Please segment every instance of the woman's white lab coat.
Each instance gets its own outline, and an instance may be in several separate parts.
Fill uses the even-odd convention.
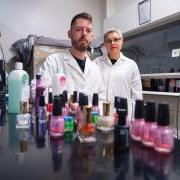
[[[117,96],[127,98],[128,102],[128,118],[131,119],[132,117],[132,106],[134,105],[131,103],[137,99],[142,99],[142,87],[140,75],[138,67],[136,63],[132,60],[126,57],[125,57],[121,52],[120,57],[114,65],[113,66],[111,62],[107,55],[104,55],[95,59],[96,64],[98,65],[102,74],[102,76],[106,91],[106,99],[112,103],[113,105],[114,103],[114,97]]]

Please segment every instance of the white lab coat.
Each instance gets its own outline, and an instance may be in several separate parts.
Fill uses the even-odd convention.
[[[138,67],[136,63],[132,60],[126,57],[125,57],[121,52],[120,57],[114,65],[113,66],[111,62],[107,55],[104,55],[95,59],[96,64],[98,65],[101,71],[103,80],[105,86],[106,92],[106,99],[112,103],[113,106],[114,104],[114,97],[117,96],[127,98],[128,102],[128,119],[130,120],[132,119],[133,111],[133,102],[137,99],[142,99],[142,87],[140,75]]]
[[[84,74],[81,70],[79,66],[74,57],[73,57],[68,49],[64,49],[66,50],[62,50],[62,52],[50,55],[47,58],[43,65],[39,68],[40,73],[44,72],[45,70],[46,78],[48,77],[51,85],[52,83],[52,78],[55,73],[57,73],[58,67],[62,69],[67,78],[66,89],[69,93],[71,93],[75,90],[79,92],[83,92],[89,96],[90,105],[91,104],[92,94],[94,93],[98,93],[99,95],[100,100],[103,100],[105,97],[105,90],[103,86],[102,79],[102,77],[98,66],[93,62],[92,62],[88,56],[86,56],[86,62],[84,72]],[[32,85],[34,88],[32,89],[35,89],[35,81],[32,81]]]

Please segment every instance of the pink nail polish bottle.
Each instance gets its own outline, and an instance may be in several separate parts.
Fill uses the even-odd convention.
[[[174,147],[174,143],[173,134],[172,130],[169,125],[170,125],[169,116],[169,105],[164,103],[164,104],[162,103],[158,105],[157,125],[156,132],[155,131],[154,145],[154,149],[158,152],[166,154],[172,152]]]
[[[132,121],[131,128],[131,138],[136,141],[139,142],[141,141],[142,137],[142,133],[145,122],[144,121],[144,101],[142,100],[136,100],[135,107],[135,112],[134,121]]]
[[[156,109],[155,102],[152,102],[148,101],[147,103],[146,101],[145,110],[145,123],[143,127],[142,134],[142,144],[147,147],[153,147],[154,137],[156,127],[157,129],[156,118]]]
[[[54,137],[60,137],[64,135],[64,119],[62,115],[62,110],[61,99],[59,97],[55,97],[57,98],[54,98],[53,105],[53,111],[50,122],[50,135]]]

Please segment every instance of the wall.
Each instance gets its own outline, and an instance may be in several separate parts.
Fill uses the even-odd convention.
[[[86,11],[92,14],[94,21],[94,29],[96,36],[94,37],[101,37],[103,24],[103,20],[105,17],[105,13],[104,11],[106,2],[103,0],[67,0],[49,0],[1,0],[0,9],[0,31],[2,35],[0,38],[0,42],[2,45],[4,51],[5,59],[8,60],[14,55],[10,51],[11,44],[20,39],[26,38],[29,34],[33,34],[39,36],[44,36],[61,39],[68,39],[67,35],[67,31],[69,28],[70,22],[73,16],[78,13]]]
[[[109,12],[107,8],[106,13],[106,17],[107,17],[104,21],[103,30],[104,28],[104,30],[111,27],[115,27],[120,28],[122,32],[126,32],[131,31],[139,27],[138,8],[138,3],[144,0],[112,0],[112,3],[110,7],[110,8]],[[151,0],[151,22],[140,26],[144,27],[147,26],[147,25],[160,20],[164,21],[163,17],[164,18],[180,12],[180,1],[178,0]],[[110,3],[110,0],[107,0],[107,3]]]

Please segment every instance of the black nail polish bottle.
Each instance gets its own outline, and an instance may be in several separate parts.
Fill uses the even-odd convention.
[[[118,121],[116,126],[115,124],[114,135],[114,151],[127,150],[129,149],[130,139],[130,135],[129,128],[130,127],[126,126],[126,120],[127,110],[125,109],[117,109],[118,117]]]

